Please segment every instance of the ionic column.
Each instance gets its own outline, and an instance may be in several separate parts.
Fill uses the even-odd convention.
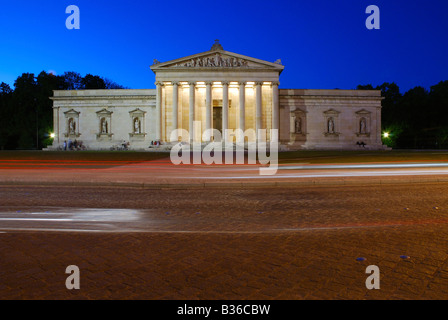
[[[179,83],[177,82],[172,82],[173,86],[173,100],[172,105],[173,109],[172,126],[172,130],[174,130],[178,129],[178,87]]]
[[[256,106],[255,110],[256,128],[256,132],[258,138],[259,130],[263,128],[262,127],[262,88],[263,82],[255,82],[255,86]]]
[[[228,138],[226,134],[225,135],[227,128],[228,130],[228,123],[229,103],[228,94],[229,82],[224,81],[222,82],[223,90],[223,96],[222,109],[223,107],[222,114],[222,133],[223,141],[226,142],[228,141]]]
[[[279,129],[279,89],[278,91],[279,82],[272,82],[271,87],[272,85],[272,129]]]
[[[59,113],[60,107],[54,107],[53,110],[53,122],[56,126],[56,128],[55,132],[54,132],[57,137],[57,142],[59,145],[60,141],[60,132],[59,117]],[[79,122],[78,124],[78,129],[79,127]],[[53,144],[54,146],[54,143]]]
[[[204,129],[208,130],[211,129],[211,118],[212,110],[211,112],[212,106],[212,95],[211,88],[213,83],[211,82],[206,82],[206,121],[205,126],[207,127]],[[210,141],[211,134],[207,134],[206,139],[206,141]]]
[[[195,82],[189,82],[189,109],[189,129],[190,141],[193,142],[194,140],[194,128],[195,108]]]
[[[161,82],[156,82],[156,121],[155,140],[160,142],[161,138],[161,116],[162,116],[161,112],[162,106],[162,91],[163,83]]]
[[[245,87],[246,83],[244,82],[239,82],[239,128],[243,133],[245,130]],[[244,137],[240,137],[240,139],[245,139],[244,138]],[[241,140],[240,140],[240,142],[244,142]]]

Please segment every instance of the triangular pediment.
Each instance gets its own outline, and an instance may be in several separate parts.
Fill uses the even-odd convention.
[[[155,60],[151,68],[154,72],[163,70],[176,69],[174,70],[183,69],[200,69],[205,70],[228,69],[249,69],[276,70],[280,72],[284,69],[284,66],[278,61],[274,63],[246,56],[222,50],[213,50],[189,56],[161,63]]]
[[[129,112],[132,115],[142,115],[146,114],[146,111],[144,111],[139,108],[138,108],[136,109],[135,109]]]
[[[63,113],[67,116],[79,116],[80,112],[73,110],[75,109],[71,109]]]
[[[294,109],[296,110],[291,110],[290,113],[295,114],[304,114],[308,113],[308,112],[299,108]]]
[[[323,112],[326,115],[338,115],[340,112],[332,108]]]
[[[357,113],[355,114],[362,115],[370,115],[371,113],[371,112],[364,109],[361,110],[354,113]]]
[[[109,111],[105,108],[104,108],[101,110],[96,112],[98,116],[105,116],[103,115],[109,116],[114,112],[110,111]]]

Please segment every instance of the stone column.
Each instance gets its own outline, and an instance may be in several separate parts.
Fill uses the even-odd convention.
[[[172,126],[172,130],[174,130],[178,129],[178,89],[179,83],[177,82],[172,82],[173,86],[173,99],[172,103],[173,111]]]
[[[189,82],[190,89],[189,92],[189,128],[190,142],[194,142],[194,130],[195,110],[195,82]]]
[[[239,128],[244,134],[245,128],[245,87],[246,83],[244,82],[239,82]],[[239,137],[239,141],[244,143],[244,135],[243,137]]]
[[[55,124],[56,128],[55,132],[54,132],[57,138],[57,142],[59,145],[60,141],[60,130],[59,117],[59,113],[60,107],[53,107],[53,123]],[[53,147],[56,141],[54,139],[53,143]],[[78,129],[79,127],[79,122],[78,124]]]
[[[163,83],[161,82],[156,82],[156,119],[155,138],[156,142],[161,140],[161,121],[162,111],[161,113],[162,105],[162,91]]]
[[[278,91],[279,82],[272,82],[271,87],[272,85],[272,129],[279,129],[279,89]]]
[[[212,93],[211,91],[213,82],[206,82],[206,121],[205,125],[206,127],[205,129],[207,130],[211,129],[212,106]],[[205,139],[207,142],[210,141],[211,134],[207,134],[206,139]]]
[[[257,139],[259,136],[259,130],[262,129],[262,88],[263,82],[255,82],[255,86],[256,104],[255,115],[256,123],[255,130],[256,128]]]
[[[225,135],[227,128],[228,130],[228,124],[229,104],[229,100],[228,96],[229,90],[228,91],[229,86],[229,82],[223,81],[222,83],[223,89],[222,116],[222,134],[223,140],[224,142],[228,141],[228,138],[226,134]]]

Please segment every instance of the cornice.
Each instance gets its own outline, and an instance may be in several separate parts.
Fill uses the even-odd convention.
[[[123,95],[117,96],[118,95],[110,96],[66,96],[50,97],[48,98],[54,101],[73,100],[101,100],[105,99],[112,100],[129,100],[146,99],[151,100],[156,98],[156,97],[155,93],[154,95],[148,95],[142,96],[144,95],[136,96]]]

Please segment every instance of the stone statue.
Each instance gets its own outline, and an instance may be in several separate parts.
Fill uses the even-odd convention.
[[[134,133],[136,134],[140,134],[141,132],[141,123],[139,119],[137,118],[135,118],[134,121]]]
[[[213,45],[211,49],[211,51],[223,50],[223,48],[221,44],[220,45],[218,38]]]
[[[299,118],[296,118],[295,123],[295,133],[302,133],[302,120],[299,116]]]
[[[334,133],[334,121],[332,117],[331,116],[328,120],[328,133]]]
[[[70,118],[69,121],[69,134],[74,135],[76,134],[76,123],[74,119],[72,118]]]
[[[366,132],[366,120],[365,118],[361,118],[360,123],[360,132],[361,134],[365,134]]]

